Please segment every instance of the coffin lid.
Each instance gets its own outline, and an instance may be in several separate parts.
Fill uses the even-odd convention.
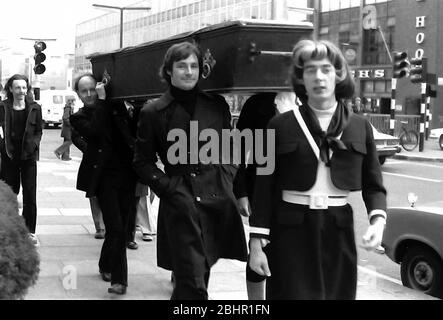
[[[111,55],[117,53],[136,50],[141,47],[151,46],[167,42],[174,42],[178,39],[184,38],[182,39],[190,38],[199,34],[210,32],[215,30],[241,26],[247,28],[249,27],[272,28],[278,27],[279,29],[283,28],[300,30],[301,29],[312,30],[314,25],[310,22],[299,22],[295,23],[284,20],[274,20],[252,19],[244,19],[240,20],[229,21],[204,27],[195,31],[191,31],[182,33],[162,39],[147,42],[134,46],[130,46],[107,52],[98,52],[90,54],[85,58],[92,59],[102,56]]]

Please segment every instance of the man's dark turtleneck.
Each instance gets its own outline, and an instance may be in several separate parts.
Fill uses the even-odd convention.
[[[198,93],[198,87],[196,86],[191,90],[183,90],[171,85],[170,88],[171,95],[181,104],[191,117],[193,116]]]

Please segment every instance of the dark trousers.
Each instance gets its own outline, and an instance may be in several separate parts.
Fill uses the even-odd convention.
[[[127,242],[135,241],[136,226],[137,206],[138,203],[140,199],[140,197],[135,197],[134,195],[134,206],[130,208],[132,209],[129,214],[127,230]]]
[[[60,157],[63,160],[69,160],[70,158],[70,147],[72,143],[73,142],[69,139],[64,138],[64,140],[63,144],[58,147],[55,151]]]
[[[15,194],[18,194],[20,190],[20,182],[22,187],[23,201],[23,210],[22,215],[25,221],[25,223],[30,233],[35,233],[36,228],[37,214],[36,196],[37,174],[37,165],[35,160],[23,160],[11,159],[2,153],[1,160],[0,178],[4,180],[12,189]]]
[[[126,244],[128,221],[132,208],[135,204],[134,195],[134,185],[121,178],[105,173],[98,189],[97,197],[103,216],[106,231],[99,262],[99,267],[102,272],[111,272],[111,284],[117,283],[122,284],[127,286],[127,267]]]
[[[208,300],[208,294],[207,290],[209,281],[210,273],[209,266],[204,275],[192,277],[193,276],[183,276],[174,274],[174,287],[172,295],[170,300]]]

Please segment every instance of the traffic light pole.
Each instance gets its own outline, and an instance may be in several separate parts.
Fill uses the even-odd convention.
[[[427,83],[422,81],[421,86],[421,99],[420,116],[420,120],[419,147],[419,152],[423,152],[424,148],[425,130],[425,117],[426,111],[427,91]]]
[[[396,94],[397,78],[392,78],[391,91],[391,99],[390,118],[390,127],[389,133],[390,135],[394,135],[395,123],[395,110],[396,98]]]
[[[124,14],[123,16],[124,10],[134,10],[132,11],[139,10],[151,10],[151,7],[122,7],[106,5],[97,4],[93,4],[92,6],[97,8],[110,9],[119,10],[120,12],[120,28],[119,45],[121,49],[123,46],[123,32],[124,20],[123,22]]]
[[[430,105],[431,97],[429,96],[427,96],[426,107],[426,117],[425,134],[425,140],[427,141],[429,137],[430,129],[429,130],[431,116],[430,113]]]
[[[35,78],[34,79],[35,81],[33,86],[34,94],[34,99],[37,101],[41,100],[40,99],[40,76],[39,74],[35,74]]]

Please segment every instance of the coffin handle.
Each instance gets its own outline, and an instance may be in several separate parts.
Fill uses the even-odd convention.
[[[251,62],[254,62],[255,58],[260,55],[270,55],[277,56],[290,57],[292,56],[292,52],[288,51],[269,51],[261,50],[257,49],[256,43],[252,42],[251,41],[249,52],[250,52],[250,56],[249,58]]]

